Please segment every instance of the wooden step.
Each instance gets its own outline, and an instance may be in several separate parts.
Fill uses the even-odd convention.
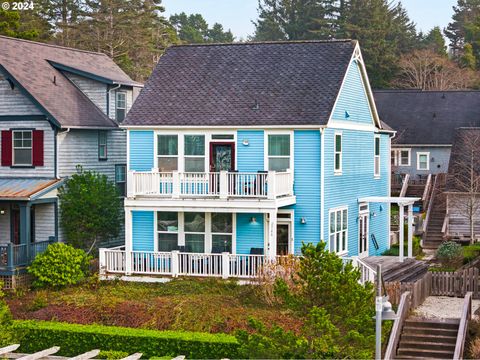
[[[423,342],[420,340],[404,340],[402,339],[399,344],[399,348],[418,349],[422,349],[426,350],[431,349],[446,351],[448,351],[453,353],[455,349],[456,343],[449,343],[427,342]]]
[[[435,329],[440,328],[458,329],[460,321],[458,318],[435,318],[413,317],[413,316],[408,318],[405,322],[405,324],[411,326],[430,327]]]
[[[415,356],[418,360],[418,358],[422,358],[429,357],[439,359],[452,359],[453,357],[454,351],[449,351],[433,349],[419,349],[403,348],[399,348],[397,354],[397,358],[401,358],[404,356]]]
[[[442,343],[455,344],[456,342],[457,337],[455,336],[445,336],[433,334],[423,334],[425,335],[418,334],[412,335],[414,334],[408,334],[404,333],[400,336],[402,340],[411,341],[423,341],[427,343]]]
[[[414,326],[409,325],[411,324],[406,324],[403,330],[405,334],[416,335],[425,335],[432,334],[434,329],[431,327],[425,326],[427,327],[418,326],[420,325]],[[457,336],[458,330],[456,329],[449,329],[437,328],[434,333],[441,336]]]

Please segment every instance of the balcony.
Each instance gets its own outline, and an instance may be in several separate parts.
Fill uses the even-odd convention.
[[[130,199],[139,197],[144,198],[191,199],[217,199],[224,200],[241,199],[272,200],[293,197],[293,175],[292,171],[278,172],[274,171],[262,172],[229,172],[225,171],[217,172],[200,173],[174,172],[140,172],[130,171],[127,175],[127,197]]]

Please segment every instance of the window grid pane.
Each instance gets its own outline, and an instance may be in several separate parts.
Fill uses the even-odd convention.
[[[268,135],[268,156],[290,156],[290,135]]]
[[[348,244],[347,243],[348,219],[348,213],[347,209],[341,209],[330,212],[330,224],[329,228],[330,230],[329,239],[330,247],[330,251],[338,253],[343,253],[347,251]]]
[[[178,155],[178,136],[176,135],[158,135],[157,141],[158,145],[157,155]]]
[[[184,153],[186,156],[191,155],[205,156],[205,136],[203,135],[185,135],[184,140],[185,141],[184,148]]]

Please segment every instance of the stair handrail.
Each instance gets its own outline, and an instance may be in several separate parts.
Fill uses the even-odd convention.
[[[427,199],[430,188],[432,180],[432,174],[428,174],[427,180],[424,191],[422,197],[422,201],[428,200]]]
[[[406,290],[401,296],[400,302],[397,311],[397,317],[394,321],[393,327],[392,328],[384,357],[387,360],[392,359],[395,357],[397,349],[399,343],[402,330],[405,320],[410,310],[411,306],[411,292]]]
[[[402,188],[401,189],[399,197],[404,197],[407,191],[409,179],[410,178],[410,174],[406,174],[403,180]]]
[[[471,318],[472,304],[472,292],[467,292],[464,299],[463,307],[459,325],[454,355],[453,359],[463,359],[463,355],[465,343],[466,336],[468,327],[468,323]]]
[[[424,238],[426,238],[427,227],[430,217],[433,206],[435,194],[435,192],[437,188],[437,182],[438,176],[435,176],[429,202],[428,203],[427,212],[423,225]]]

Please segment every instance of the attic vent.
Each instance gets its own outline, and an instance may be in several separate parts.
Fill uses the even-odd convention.
[[[54,74],[53,80],[53,84],[56,85],[57,85],[56,81],[56,77]]]
[[[345,117],[347,120],[350,116],[350,115],[348,111],[345,111]]]
[[[446,97],[444,92],[442,95],[442,99],[445,99]]]
[[[259,104],[257,100],[255,98],[255,102],[253,106],[252,105],[252,110],[257,111],[259,110]]]

